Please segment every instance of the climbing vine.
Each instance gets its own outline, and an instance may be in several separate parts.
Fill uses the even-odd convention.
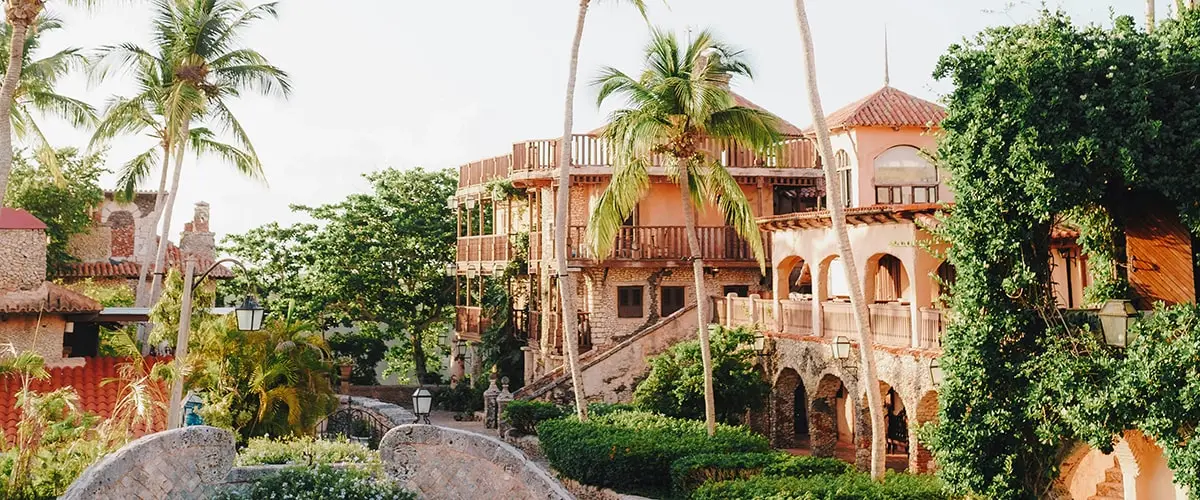
[[[1200,328],[1195,306],[1162,311],[1137,329],[1140,336],[1125,353],[1106,346],[1090,322],[1061,314],[1051,290],[1051,229],[1066,220],[1079,226],[1083,246],[1099,278],[1089,292],[1089,302],[1128,293],[1118,271],[1122,257],[1120,236],[1133,221],[1127,209],[1154,202],[1176,211],[1195,235],[1200,221],[1200,171],[1193,164],[1200,150],[1200,12],[1186,8],[1176,20],[1165,21],[1150,35],[1128,17],[1115,18],[1111,27],[1076,26],[1062,13],[1045,12],[1031,23],[990,29],[949,49],[939,62],[934,76],[953,81],[937,157],[950,172],[957,202],[940,231],[951,243],[948,254],[958,273],[949,299],[954,318],[947,327],[941,364],[948,376],[940,391],[940,423],[928,435],[943,479],[958,492],[992,499],[1043,498],[1057,474],[1062,452],[1079,440],[1110,450],[1114,437],[1126,429],[1138,428],[1163,446],[1179,481],[1200,493],[1200,444],[1191,435],[1200,420],[1200,378],[1192,376],[1200,366]]]

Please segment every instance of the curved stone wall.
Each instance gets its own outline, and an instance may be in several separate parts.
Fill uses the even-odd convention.
[[[234,463],[236,455],[235,440],[232,433],[218,428],[203,426],[192,426],[149,435],[134,441],[89,467],[62,496],[63,500],[76,500],[104,498],[179,499],[189,500],[207,498],[215,487],[223,483]]]
[[[385,471],[407,488],[428,499],[481,498],[572,499],[572,495],[557,481],[544,470],[529,460],[513,447],[496,439],[470,432],[427,425],[405,425],[394,428],[386,434],[380,446]]]

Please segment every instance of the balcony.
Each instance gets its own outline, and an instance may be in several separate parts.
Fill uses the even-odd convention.
[[[576,334],[578,342],[579,352],[582,353],[590,351],[593,346],[592,334],[590,322],[590,314],[586,312],[580,311],[577,314],[577,327]],[[549,341],[549,351],[556,355],[564,355],[565,344],[559,318],[557,314],[552,314],[548,318],[551,323],[550,327],[552,331]]]
[[[757,325],[769,331],[793,335],[833,338],[840,336],[855,339],[858,335],[852,308],[848,302],[825,302],[821,304],[821,331],[814,331],[813,300],[775,300],[752,297],[714,297],[713,301],[716,321],[731,327]],[[872,304],[868,306],[875,345],[882,346],[921,349],[936,349],[940,347],[940,337],[944,329],[943,312],[938,309],[920,308],[919,330],[915,341],[912,334],[912,310],[910,306],[898,304]]]
[[[577,265],[603,261],[635,266],[687,265],[691,255],[685,227],[680,226],[649,226],[623,227],[619,229],[613,250],[601,259],[586,244],[586,226],[572,226],[568,235],[569,258]],[[749,245],[729,226],[697,227],[701,257],[708,263],[723,265],[757,266],[757,262]],[[770,262],[770,244],[764,237],[765,259]]]
[[[533,173],[557,170],[561,139],[546,139],[521,142],[513,145],[512,153],[460,166],[459,189],[483,184],[495,178],[504,178],[513,173]],[[785,136],[779,148],[774,152],[763,154],[736,145],[732,141],[705,139],[700,148],[707,151],[726,168],[812,168],[816,166],[816,155],[810,141],[800,136]],[[599,135],[577,134],[571,138],[572,166],[578,168],[608,168],[612,166],[611,148]],[[663,167],[667,165],[666,157],[656,156],[651,158],[651,167]]]
[[[508,235],[487,235],[483,236],[471,236],[457,238],[457,262],[500,262],[510,260],[512,252]]]
[[[482,307],[470,306],[456,306],[456,331],[460,339],[479,343],[482,339],[482,334],[490,325],[490,319],[484,317]]]

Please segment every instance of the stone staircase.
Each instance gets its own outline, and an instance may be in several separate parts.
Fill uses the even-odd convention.
[[[1095,495],[1091,496],[1088,500],[1124,500],[1124,496],[1123,475],[1118,465],[1105,470],[1105,480],[1097,485],[1097,490]]]
[[[581,356],[580,363],[585,393],[590,401],[627,402],[631,400],[636,379],[644,374],[648,367],[648,358],[658,354],[678,342],[695,336],[697,329],[696,312],[693,304],[661,320],[657,323],[616,344],[597,347]],[[529,400],[538,399],[566,403],[573,403],[570,374],[566,371],[565,360],[564,365],[527,384],[514,394],[514,398]]]

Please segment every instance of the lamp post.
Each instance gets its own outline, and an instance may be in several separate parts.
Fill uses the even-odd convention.
[[[1106,343],[1113,346],[1126,347],[1131,339],[1129,337],[1129,329],[1138,318],[1138,312],[1130,301],[1113,299],[1106,301],[1098,313]]]
[[[239,261],[229,258],[215,261],[198,279],[194,278],[196,263],[194,256],[188,256],[186,263],[180,315],[174,362],[177,375],[172,383],[171,396],[168,408],[168,429],[178,428],[182,423],[183,363],[187,356],[192,310],[192,301],[194,289],[214,270],[223,263],[232,263],[248,274],[247,268]],[[245,299],[235,310],[239,331],[256,331],[262,328],[264,311],[248,293]]]
[[[423,420],[426,425],[430,424],[429,416],[432,405],[432,393],[423,387],[420,387],[414,392],[412,397],[414,412],[419,421]]]
[[[772,355],[774,350],[774,343],[772,339],[768,338],[760,331],[756,331],[754,337],[754,349],[760,357],[766,357]]]

